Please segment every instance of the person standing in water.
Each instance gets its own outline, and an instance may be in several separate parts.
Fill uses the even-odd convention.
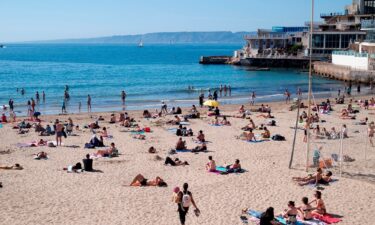
[[[228,85],[228,93],[230,97],[231,95],[231,93],[232,89],[230,85]]]
[[[88,112],[91,112],[91,108],[92,110],[91,105],[91,97],[92,96],[88,95],[87,100],[87,104]]]
[[[40,100],[40,96],[38,91],[36,91],[35,98],[36,96],[36,101],[39,102]]]
[[[254,106],[255,102],[256,95],[254,91],[253,90],[251,97],[250,105],[253,106]]]
[[[36,104],[34,99],[32,97],[31,99],[31,107],[33,112],[35,112],[35,108]]]
[[[10,99],[9,102],[9,107],[11,112],[14,111],[14,103],[12,99]]]
[[[290,91],[289,93],[288,89],[285,89],[284,95],[286,96],[286,104],[290,103]]]
[[[81,100],[78,104],[78,112],[81,113]]]
[[[194,212],[196,216],[199,216],[200,212],[200,211],[197,207],[192,194],[189,190],[188,192],[188,183],[184,183],[183,186],[183,190],[178,193],[177,198],[178,209],[179,217],[181,224],[181,225],[185,225],[186,217],[187,212],[188,214],[189,208],[192,204],[193,205],[195,209]]]
[[[67,113],[66,108],[66,104],[65,100],[63,100],[62,107],[62,114],[66,113],[65,114]]]
[[[45,101],[45,96],[46,98],[45,94],[45,93],[46,92],[42,91],[42,97],[44,103]]]
[[[126,92],[123,90],[121,93],[121,95],[122,103],[125,104],[126,96]]]

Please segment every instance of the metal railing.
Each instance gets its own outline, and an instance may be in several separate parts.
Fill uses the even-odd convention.
[[[348,56],[361,57],[367,57],[365,58],[369,57],[369,54],[367,53],[362,53],[351,51],[334,51],[333,50],[332,55],[344,55]]]
[[[346,15],[344,13],[340,12],[336,12],[332,13],[322,13],[321,12],[320,17],[330,17],[337,16],[341,16]]]
[[[374,29],[375,31],[375,20],[362,20],[361,23],[361,29]]]

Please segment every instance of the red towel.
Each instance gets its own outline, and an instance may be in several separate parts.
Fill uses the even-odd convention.
[[[315,218],[326,223],[330,224],[334,223],[338,223],[338,222],[342,221],[342,220],[338,218],[334,218],[332,215],[328,214],[324,214],[323,216],[321,215],[314,214],[314,218]]]

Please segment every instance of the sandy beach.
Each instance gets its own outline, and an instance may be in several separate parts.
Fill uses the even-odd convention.
[[[294,130],[296,111],[289,111],[289,105],[281,102],[270,104],[277,126],[267,126],[272,135],[279,134],[285,137],[286,141],[270,141],[251,143],[234,138],[242,133],[241,128],[248,124],[248,119],[228,117],[232,126],[211,126],[212,117],[207,117],[207,108],[199,109],[203,118],[190,120],[188,127],[194,131],[195,137],[199,130],[203,130],[207,141],[208,152],[196,154],[190,153],[179,153],[170,157],[188,161],[190,165],[173,167],[164,165],[164,160],[155,160],[156,154],[165,159],[179,138],[167,129],[178,127],[174,125],[156,126],[154,122],[173,119],[172,115],[155,119],[143,119],[140,111],[129,111],[129,116],[134,118],[141,127],[151,127],[152,133],[145,133],[146,140],[134,139],[130,132],[120,132],[125,129],[118,124],[109,124],[110,113],[101,113],[41,116],[43,125],[50,124],[57,118],[66,122],[69,116],[80,127],[80,131],[73,131],[78,136],[69,136],[63,139],[64,146],[55,148],[43,147],[31,147],[19,148],[16,144],[37,141],[42,138],[53,142],[56,136],[40,137],[32,128],[28,133],[19,135],[16,129],[11,129],[15,124],[4,124],[0,131],[0,165],[11,165],[18,163],[24,166],[24,170],[0,170],[0,181],[4,185],[0,190],[0,224],[158,224],[162,225],[179,224],[177,205],[171,201],[173,188],[187,182],[201,213],[199,217],[195,216],[192,209],[188,214],[186,224],[218,224],[229,225],[242,224],[240,217],[242,209],[247,208],[262,211],[273,205],[277,214],[287,208],[288,201],[295,201],[297,205],[301,205],[301,197],[313,198],[315,187],[297,185],[291,178],[295,176],[305,176],[306,145],[303,141],[303,130],[298,130],[295,155],[292,169],[288,169]],[[343,124],[347,125],[349,138],[343,140],[343,153],[353,158],[355,162],[344,162],[342,176],[339,175],[338,163],[331,169],[337,181],[328,186],[323,186],[322,194],[329,214],[340,215],[342,220],[339,224],[345,225],[354,224],[369,225],[374,224],[372,216],[375,209],[375,148],[369,145],[367,137],[367,126],[354,124],[367,116],[371,122],[375,119],[375,110],[365,110],[361,108],[355,120],[344,120],[339,118],[339,113],[346,105],[332,105],[335,111],[319,116],[326,123],[319,123],[320,127],[340,129]],[[101,115],[106,119],[98,124],[107,127],[108,133],[114,137],[103,141],[108,147],[113,141],[122,154],[118,157],[94,159],[93,167],[101,172],[66,173],[63,168],[81,161],[87,153],[95,153],[98,149],[84,149],[84,144],[90,140],[92,133],[82,127],[93,122]],[[213,156],[218,165],[234,164],[235,159],[240,159],[244,173],[223,175],[206,172],[205,167],[209,156]],[[310,161],[312,163],[312,151],[319,146],[323,147],[322,154],[327,157],[334,153],[338,154],[340,149],[340,140],[312,139]],[[138,173],[150,179],[160,176],[166,181],[169,187],[126,187]],[[221,114],[232,116],[238,112],[239,105],[226,105],[221,108]],[[49,156],[49,160],[34,160],[32,155],[44,150]],[[265,123],[267,119],[259,117],[260,113],[252,113],[251,117],[257,125]],[[190,149],[198,145],[189,137],[183,137]],[[147,152],[152,145],[158,152],[154,155]],[[261,103],[257,103],[253,108],[259,108]],[[254,134],[259,134],[263,131],[256,130]],[[313,173],[315,169],[311,168],[308,173]],[[188,109],[183,109],[184,115]]]

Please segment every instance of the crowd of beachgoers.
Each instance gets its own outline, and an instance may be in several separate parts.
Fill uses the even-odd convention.
[[[352,98],[349,93],[344,94],[338,93],[337,98],[321,100],[313,103],[309,110],[306,101],[302,101],[302,91],[298,89],[295,96],[285,89],[285,103],[270,104],[257,104],[255,91],[251,93],[248,105],[221,107],[218,102],[221,96],[230,92],[230,87],[208,92],[207,99],[202,93],[196,104],[187,109],[176,106],[170,107],[163,101],[159,109],[148,109],[135,113],[127,111],[97,114],[92,112],[90,94],[87,98],[87,113],[77,114],[68,114],[63,103],[61,115],[45,116],[35,109],[40,99],[45,100],[44,92],[28,102],[28,117],[16,117],[13,100],[9,100],[9,105],[3,107],[4,112],[1,118],[1,134],[4,145],[9,146],[9,150],[2,150],[2,156],[10,156],[1,161],[9,164],[0,166],[0,170],[14,171],[0,177],[0,186],[4,189],[11,185],[13,176],[19,176],[17,171],[29,171],[31,167],[38,171],[34,164],[30,166],[30,160],[60,162],[43,168],[57,177],[61,170],[69,174],[85,174],[89,172],[93,174],[111,173],[111,167],[102,167],[102,162],[118,162],[127,161],[121,169],[134,172],[134,169],[126,169],[128,162],[139,171],[132,174],[132,178],[122,182],[117,182],[119,187],[167,187],[166,193],[172,184],[172,203],[176,205],[180,224],[190,224],[185,221],[191,206],[196,217],[204,217],[204,212],[219,198],[233,198],[227,195],[205,198],[194,196],[190,190],[198,186],[195,181],[187,179],[183,183],[177,184],[181,179],[176,180],[175,176],[188,177],[182,170],[170,176],[167,170],[154,169],[164,167],[201,168],[206,171],[205,179],[215,182],[222,175],[233,176],[224,185],[243,194],[252,190],[238,182],[254,172],[249,164],[252,157],[244,156],[248,153],[237,151],[240,145],[249,150],[273,151],[284,145],[287,150],[291,146],[292,132],[295,128],[304,132],[297,142],[304,147],[309,140],[326,140],[353,139],[354,126],[366,126],[366,133],[354,132],[365,140],[362,146],[374,147],[373,139],[375,128],[371,110],[375,110],[375,99],[371,96]],[[325,191],[331,188],[330,184],[338,182],[338,176],[332,170],[335,164],[342,160],[349,163],[355,161],[352,155],[333,155],[328,159],[322,156],[323,146],[314,147],[308,166],[313,173],[305,173],[297,170],[290,174],[288,185],[294,188],[301,186],[309,189],[303,189],[303,197],[285,200],[285,209],[275,213],[273,205],[264,205],[256,210],[260,203],[253,205],[250,201],[245,208],[238,208],[241,223],[253,222],[260,225],[279,224],[317,224],[344,223],[350,215],[340,215],[326,206]],[[256,193],[262,192],[263,185],[271,185],[265,176],[258,176],[259,188]],[[56,151],[64,151],[64,155],[76,149],[74,161],[65,161],[67,156],[62,157]],[[145,154],[152,156],[152,161],[134,159]],[[213,220],[204,222],[192,219],[191,224],[213,224]],[[126,105],[126,91],[121,91],[121,102]],[[340,121],[341,127],[329,126],[330,121]],[[300,112],[296,126],[293,125],[298,107]],[[65,88],[64,98],[69,99],[69,87]],[[175,220],[159,224],[177,224]],[[112,190],[107,190],[102,196],[110,195]],[[225,205],[229,199],[218,200]],[[277,170],[278,167],[269,166],[269,170]],[[149,175],[154,170],[163,173]],[[330,197],[328,205],[335,204]],[[225,154],[214,154],[219,151],[225,151]],[[193,177],[203,171],[195,171]],[[168,139],[162,145],[165,135]],[[166,204],[168,200],[155,205]],[[227,149],[218,149],[224,145]],[[230,208],[241,205],[229,205]],[[202,195],[211,196],[210,192]],[[132,148],[138,150],[130,153]],[[18,156],[12,158],[16,151]],[[66,164],[59,168],[60,163]],[[210,202],[202,203],[203,199]],[[17,91],[24,93],[23,89]],[[146,190],[143,195],[148,195]]]

